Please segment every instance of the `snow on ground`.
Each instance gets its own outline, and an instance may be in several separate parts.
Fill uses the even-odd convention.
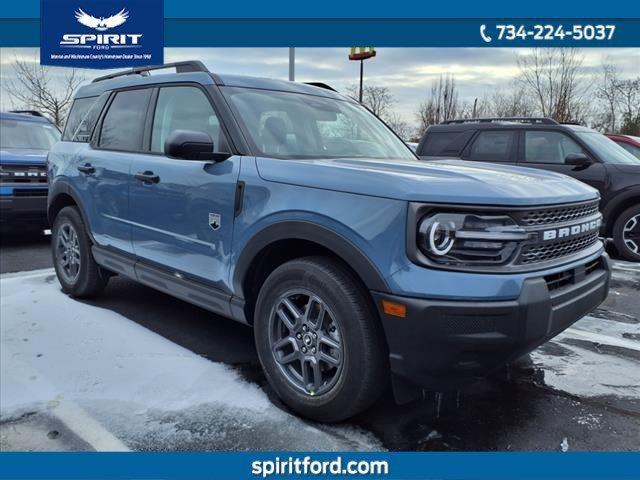
[[[231,368],[196,355],[116,313],[76,301],[63,294],[52,270],[2,276],[0,280],[0,366],[0,421],[4,424],[24,414],[55,416],[94,448],[112,450],[172,450],[176,449],[245,450],[381,450],[381,444],[373,435],[350,427],[316,427],[275,407],[259,387],[245,381]]]
[[[136,450],[381,450],[383,445],[373,435],[353,426],[321,426],[306,422],[277,408],[257,385],[246,381],[232,368],[203,358],[115,312],[76,301],[63,294],[53,272],[49,269],[0,276],[0,443],[15,449],[57,449],[56,435],[69,439],[66,449]],[[637,297],[640,265],[615,261],[611,295],[601,307],[531,354],[535,369],[543,374],[542,383],[580,397],[640,398],[640,302]],[[591,429],[600,428],[600,413],[576,413],[574,421]],[[32,438],[41,438],[41,444],[32,445]],[[5,433],[16,424],[16,433]]]
[[[544,371],[544,383],[554,388],[584,397],[613,396],[640,399],[640,303],[638,287],[640,264],[616,260],[612,262],[613,272],[610,295],[603,305],[590,315],[584,317],[567,330],[531,354],[532,361]]]

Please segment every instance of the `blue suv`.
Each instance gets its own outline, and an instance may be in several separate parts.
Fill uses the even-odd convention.
[[[56,126],[37,111],[15,111],[13,112],[0,112],[0,228],[4,231],[9,230],[18,231],[41,231],[47,227],[47,177],[46,160],[48,151],[60,138],[60,133]]]
[[[408,401],[425,389],[455,388],[501,367],[537,347],[598,306],[607,296],[610,274],[609,260],[597,235],[601,220],[597,190],[566,176],[537,170],[460,161],[423,162],[390,130],[364,107],[321,84],[314,85],[210,73],[200,62],[183,62],[162,67],[138,68],[96,79],[78,91],[61,142],[50,152],[48,214],[53,226],[52,248],[56,273],[64,291],[79,298],[100,293],[112,275],[119,274],[254,328],[257,352],[269,383],[284,402],[301,415],[323,421],[339,421],[364,410],[391,383],[398,402]],[[176,73],[149,72],[172,66]]]

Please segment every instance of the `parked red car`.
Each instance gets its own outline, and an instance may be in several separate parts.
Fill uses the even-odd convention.
[[[638,158],[640,158],[640,137],[628,135],[610,134],[605,135],[628,151],[634,155]]]

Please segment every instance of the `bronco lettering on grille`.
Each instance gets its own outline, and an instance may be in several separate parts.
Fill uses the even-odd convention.
[[[546,230],[542,232],[542,237],[543,241],[549,241],[557,239],[570,238],[574,236],[593,231],[599,228],[601,224],[601,219],[597,219],[591,221],[578,224],[572,226]]]

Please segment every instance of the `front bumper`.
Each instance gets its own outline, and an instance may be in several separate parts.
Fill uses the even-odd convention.
[[[412,298],[372,292],[382,321],[390,352],[390,366],[394,377],[414,385],[435,390],[444,390],[458,387],[466,381],[486,375],[525,354],[555,336],[594,309],[608,296],[610,274],[610,264],[608,254],[604,253],[596,259],[550,275],[525,279],[518,299],[503,301],[453,301]],[[382,304],[383,300],[406,305],[406,318],[401,318],[385,314]]]
[[[44,228],[48,225],[47,218],[47,200],[46,191],[43,196],[42,191],[34,192],[32,197],[29,191],[25,189],[18,195],[4,195],[0,196],[0,224],[4,229],[9,228],[24,229],[25,227]]]

